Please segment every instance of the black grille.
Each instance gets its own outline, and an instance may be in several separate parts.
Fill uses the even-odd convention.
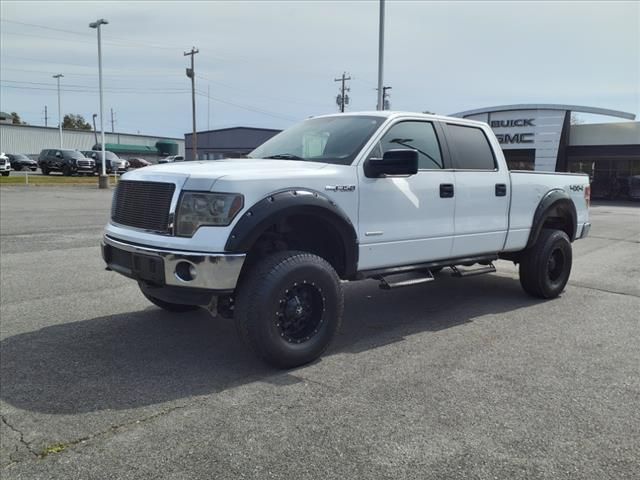
[[[171,202],[175,188],[173,183],[143,181],[133,181],[121,180],[118,184],[114,197],[112,208],[112,220],[119,224],[164,233],[168,232],[169,215]]]

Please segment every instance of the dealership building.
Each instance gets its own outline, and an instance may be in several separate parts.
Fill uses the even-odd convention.
[[[489,107],[456,113],[451,116],[481,121],[490,125],[499,140],[510,169],[544,171],[581,172],[591,175],[593,197],[621,198],[628,197],[631,182],[640,180],[640,122],[634,121],[636,116],[631,113],[593,107],[553,104],[520,104]],[[589,114],[605,116],[624,120],[605,123],[575,124],[572,120],[574,112],[580,114]]]

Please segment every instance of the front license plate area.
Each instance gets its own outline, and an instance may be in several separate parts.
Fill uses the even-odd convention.
[[[130,252],[106,245],[104,251],[104,257],[106,262],[112,269],[137,280],[143,280],[154,284],[161,285],[165,285],[164,262],[160,257]]]
[[[165,281],[163,258],[134,253],[132,256],[132,273],[138,278],[159,285],[164,285]]]

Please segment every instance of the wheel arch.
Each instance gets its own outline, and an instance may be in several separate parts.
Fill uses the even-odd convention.
[[[348,216],[334,201],[315,191],[304,189],[292,189],[271,194],[257,202],[247,210],[235,225],[230,234],[225,246],[226,251],[237,253],[250,253],[261,238],[271,230],[279,228],[292,219],[296,219],[292,232],[296,234],[294,230],[306,227],[327,234],[326,241],[339,248],[340,252],[335,252],[336,258],[325,258],[336,270],[341,278],[352,278],[357,271],[358,255],[358,242],[356,230]],[[297,244],[292,248],[304,250],[304,245]],[[319,253],[311,249],[310,253]]]
[[[563,189],[555,189],[547,193],[541,200],[538,205],[534,214],[532,226],[527,244],[527,249],[535,244],[544,228],[555,228],[564,231],[572,242],[575,240],[577,225],[577,214],[575,206],[570,196]]]

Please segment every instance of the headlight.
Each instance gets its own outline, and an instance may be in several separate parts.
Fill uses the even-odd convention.
[[[215,226],[225,226],[229,225],[235,216],[243,207],[243,196],[239,194],[215,193],[191,192],[183,192],[179,204],[176,219],[176,235],[181,236],[192,236],[199,227],[204,225]]]

